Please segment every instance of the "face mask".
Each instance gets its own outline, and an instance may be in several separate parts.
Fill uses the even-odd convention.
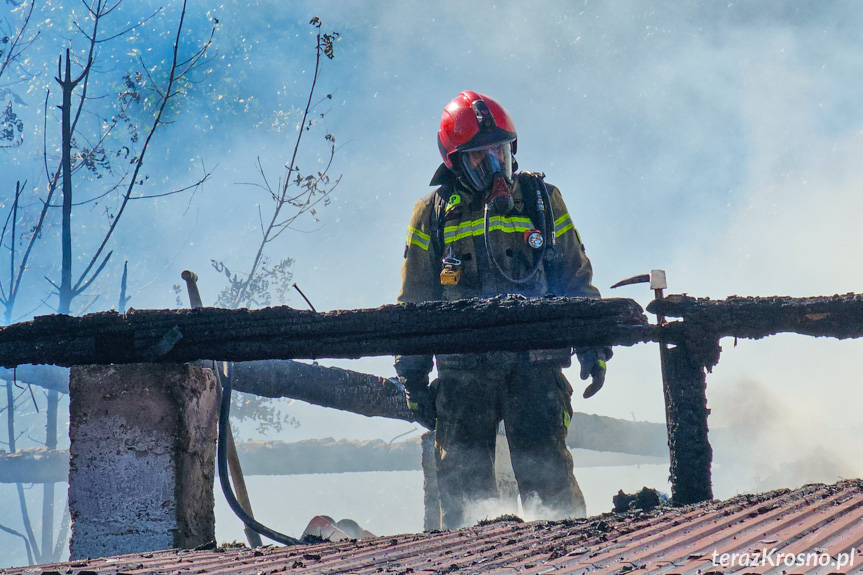
[[[485,193],[487,202],[492,212],[498,215],[509,213],[513,206],[513,201],[511,193],[512,167],[511,142],[495,144],[478,149],[463,151],[460,155],[462,166],[462,179],[474,190]]]
[[[509,182],[504,177],[500,176],[494,179],[491,191],[486,201],[492,213],[496,215],[506,215],[513,209],[514,203]]]

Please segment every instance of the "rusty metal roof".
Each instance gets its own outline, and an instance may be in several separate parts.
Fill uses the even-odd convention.
[[[319,573],[323,574],[434,573],[539,575],[552,572],[585,575],[661,574],[672,575],[706,575],[762,573],[773,575],[863,573],[863,480],[852,480],[830,485],[809,485],[796,490],[782,490],[677,508],[658,508],[648,512],[631,511],[623,514],[608,514],[580,520],[520,523],[511,521],[495,521],[451,532],[430,532],[293,547],[207,551],[174,550],[0,571],[7,575],[50,573],[217,574]]]

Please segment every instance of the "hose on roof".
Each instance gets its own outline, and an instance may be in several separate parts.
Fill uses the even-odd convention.
[[[271,529],[256,520],[244,510],[236,498],[229,480],[227,457],[227,432],[229,421],[232,387],[230,375],[224,378],[220,377],[219,370],[214,370],[222,386],[222,394],[218,427],[217,460],[220,484],[225,497],[229,505],[237,517],[248,527],[261,535],[284,545],[300,545],[301,541]]]

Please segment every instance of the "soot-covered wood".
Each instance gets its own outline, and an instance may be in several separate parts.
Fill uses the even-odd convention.
[[[670,477],[673,505],[683,505],[712,499],[712,482],[711,478],[712,448],[708,439],[708,416],[705,367],[695,362],[685,345],[671,347],[661,344],[661,354],[668,444],[670,456]]]
[[[496,350],[514,351],[584,345],[629,345],[650,339],[651,329],[641,308],[634,301],[626,299],[543,298],[531,299],[515,296],[484,299],[388,305],[376,309],[337,311],[322,313],[279,307],[251,311],[208,308],[184,310],[133,310],[128,313],[105,312],[76,317],[61,315],[44,316],[0,329],[0,366],[9,367],[22,364],[80,365],[118,363],[183,362],[205,359],[236,361],[333,357],[355,357],[405,354],[477,352]]]
[[[409,421],[413,421],[412,413],[407,408],[403,389],[391,380],[378,376],[337,368],[311,365],[295,361],[269,360],[234,363],[231,374],[232,383],[235,390],[265,397],[298,399],[312,404],[356,413],[367,416],[378,416]]]
[[[732,296],[723,300],[714,300],[683,295],[670,295],[664,299],[651,302],[647,309],[651,312],[682,319],[688,332],[699,330],[710,333],[714,339],[727,336],[756,339],[779,333],[795,333],[817,337],[854,338],[863,336],[863,294],[840,295],[797,298],[782,296],[760,297],[746,297]],[[671,337],[683,326],[670,325]]]

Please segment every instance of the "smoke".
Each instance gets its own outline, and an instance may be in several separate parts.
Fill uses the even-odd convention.
[[[295,277],[319,309],[374,306],[395,301],[406,221],[414,201],[428,191],[427,182],[439,161],[434,140],[442,106],[464,88],[493,94],[509,109],[519,129],[519,162],[523,169],[543,170],[562,191],[595,267],[595,282],[606,296],[631,297],[646,305],[651,294],[633,287],[609,293],[607,285],[653,268],[667,269],[671,292],[703,296],[791,294],[801,296],[859,291],[863,281],[855,253],[863,238],[856,219],[861,210],[859,157],[863,155],[858,77],[863,77],[858,12],[852,3],[723,3],[684,5],[676,2],[564,4],[543,0],[533,4],[529,15],[515,2],[464,5],[383,3],[357,8],[325,2],[313,8],[344,35],[331,79],[340,104],[331,120],[344,145],[339,152],[345,177],[319,231],[291,238],[291,254],[298,257]],[[859,474],[859,451],[848,445],[859,400],[859,343],[780,336],[756,342],[725,343],[720,363],[708,377],[711,436],[715,449],[715,494],[720,498],[740,492]],[[638,420],[665,421],[656,346],[616,349],[604,391],[590,400],[572,399],[576,410]],[[667,466],[652,464],[633,470],[608,467],[577,470],[590,514],[611,509],[605,486],[632,492],[645,485],[667,492]],[[326,430],[335,436],[372,437],[377,426],[329,413]],[[388,357],[332,363],[391,376]],[[482,503],[474,514],[480,519],[506,513],[512,506],[486,508]],[[256,144],[250,136],[235,150]]]
[[[538,495],[533,492],[524,503],[519,498],[514,501],[503,498],[489,499],[470,501],[464,506],[464,526],[471,526],[483,521],[493,520],[505,516],[515,516],[525,521],[546,520],[558,520],[584,517],[583,513],[574,517],[569,513],[543,504]]]
[[[817,482],[832,483],[845,478],[856,477],[863,473],[863,459],[857,442],[849,439],[853,435],[848,428],[838,435],[834,429],[817,429],[813,434],[812,423],[819,423],[820,417],[813,422],[811,408],[804,403],[793,403],[783,398],[781,394],[762,383],[752,380],[741,380],[717,389],[711,396],[711,441],[714,451],[714,486],[717,496],[722,497],[733,494],[782,488],[794,488],[804,484]]]
[[[241,182],[258,182],[257,157],[275,180],[291,151],[296,115],[311,76],[310,16],[321,16],[325,28],[343,33],[333,61],[325,63],[318,95],[333,94],[317,127],[303,137],[316,146],[328,131],[338,139],[335,173],[345,174],[329,206],[269,247],[274,258],[295,257],[294,278],[319,310],[373,307],[396,300],[407,219],[440,161],[434,138],[442,107],[464,88],[492,94],[508,108],[518,128],[520,167],[547,172],[549,182],[559,185],[595,268],[595,283],[606,296],[632,297],[644,305],[652,294],[636,285],[609,293],[611,283],[656,268],[667,269],[671,292],[713,297],[784,294],[803,296],[861,291],[863,268],[859,264],[863,131],[861,11],[850,1],[691,3],[668,1],[599,3],[538,0],[528,9],[520,2],[351,4],[332,0],[281,3],[262,1],[199,2],[189,4],[198,34],[208,31],[208,16],[219,18],[213,72],[190,87],[188,100],[157,142],[162,155],[148,170],[161,192],[199,172],[201,161],[217,171],[193,202],[172,198],[135,205],[115,237],[113,264],[130,259],[129,288],[134,308],[173,308],[180,270],[196,270],[205,302],[212,304],[225,279],[208,266],[213,257],[241,272],[259,237],[258,205],[266,205],[266,194]],[[861,343],[777,335],[758,342],[723,343],[722,359],[707,380],[717,496],[862,474],[863,455],[850,439],[859,433]],[[590,400],[572,399],[576,410],[629,419],[663,422],[665,418],[656,346],[616,349],[604,390]],[[637,469],[606,467],[577,470],[590,514],[610,509],[610,493],[647,486],[666,491],[667,465],[643,465]],[[303,424],[286,437],[393,438],[412,426],[296,406],[288,408]],[[0,151],[0,172],[11,175],[14,161],[41,172],[37,155]],[[331,363],[391,377],[390,357]],[[296,509],[302,518],[322,513],[340,517],[376,513],[373,507]],[[60,41],[39,49],[52,54],[39,83],[50,86]],[[33,306],[51,290],[42,277],[56,271],[34,273]],[[71,18],[53,15],[41,38],[70,35],[57,27]],[[151,41],[145,61],[154,67],[170,48]],[[319,166],[320,149],[313,145],[299,163],[306,170]],[[419,529],[419,511],[402,521],[393,530]],[[105,69],[125,70],[122,49]],[[100,300],[93,310],[114,304],[113,294]],[[0,190],[0,203],[9,206],[9,187]],[[102,206],[80,215],[98,220]],[[38,116],[42,90],[29,107]],[[195,99],[223,92],[237,97]]]
[[[536,493],[531,493],[523,502],[517,495],[514,499],[503,496],[496,498],[468,501],[464,507],[464,526],[470,526],[482,521],[492,520],[507,515],[514,515],[525,521],[544,520],[556,520],[585,517],[583,512],[575,517],[568,511],[564,511],[544,504]]]

